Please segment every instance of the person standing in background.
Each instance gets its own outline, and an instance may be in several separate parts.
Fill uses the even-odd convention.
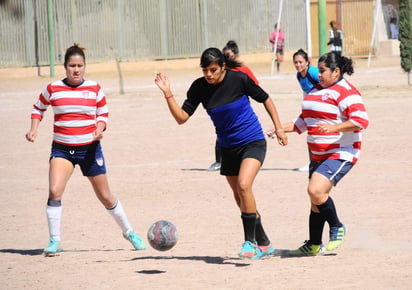
[[[335,52],[340,55],[342,54],[343,46],[343,34],[342,30],[338,29],[336,21],[332,20],[329,24],[330,24],[329,36],[329,40],[328,45],[331,45],[330,50],[331,52]]]
[[[389,25],[391,34],[390,37],[392,39],[399,39],[399,30],[397,22],[397,19],[394,17],[393,16],[390,20],[390,24]]]
[[[223,53],[229,58],[235,61],[239,61],[239,49],[237,43],[233,40],[229,40],[223,49]],[[221,151],[217,140],[216,139],[215,146],[215,161],[208,169],[208,171],[216,171],[220,169],[221,165]],[[249,67],[240,62],[240,66],[238,67],[232,68],[232,70],[242,72],[246,74],[254,81],[256,85],[260,85],[257,79]]]
[[[82,174],[88,178],[97,197],[122,230],[124,238],[130,242],[136,250],[144,250],[146,246],[144,241],[134,232],[129,222],[120,200],[110,191],[106,171],[106,166],[100,142],[106,129],[109,114],[105,94],[97,82],[84,79],[86,64],[84,49],[76,43],[65,51],[64,66],[66,73],[66,78],[52,82],[46,86],[33,106],[31,116],[31,126],[25,137],[30,142],[34,142],[37,136],[38,127],[48,107],[52,106],[54,113],[54,132],[49,163],[49,191],[46,212],[49,228],[49,244],[44,250],[45,256],[53,256],[63,251],[61,244],[62,196],[68,181],[72,175],[76,164],[80,167]]]
[[[276,58],[277,72],[281,71],[280,70],[280,63],[283,62],[284,56],[284,45],[285,37],[284,33],[281,29],[281,25],[275,24],[274,29],[269,39],[269,42],[272,43],[272,51],[276,53]]]

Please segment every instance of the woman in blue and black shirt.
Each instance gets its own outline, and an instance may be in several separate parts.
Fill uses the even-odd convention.
[[[217,48],[208,48],[203,53],[200,60],[203,76],[194,81],[188,91],[186,99],[181,107],[176,102],[171,91],[169,79],[161,72],[156,75],[155,82],[163,93],[171,113],[178,124],[183,124],[192,116],[200,104],[204,107],[213,122],[222,153],[222,162],[220,174],[225,176],[234,194],[235,199],[240,209],[243,224],[245,240],[239,253],[240,258],[258,259],[265,255],[273,254],[274,249],[263,228],[252,189],[253,182],[263,163],[266,153],[266,142],[262,127],[250,103],[250,98],[263,104],[273,123],[279,145],[287,145],[287,138],[282,128],[275,105],[267,93],[244,73],[230,70],[241,65],[240,64],[226,56]]]

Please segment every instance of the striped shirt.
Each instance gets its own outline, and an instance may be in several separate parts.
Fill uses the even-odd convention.
[[[97,82],[89,80],[85,80],[79,85],[74,87],[69,85],[64,80],[61,80],[50,83],[42,92],[37,101],[33,106],[31,118],[42,120],[45,112],[50,104],[54,112],[54,133],[53,140],[58,143],[70,146],[77,146],[89,144],[93,142],[93,133],[95,132],[97,122],[103,122],[106,126],[108,119],[108,109],[105,94]]]
[[[349,161],[355,164],[359,158],[361,146],[362,136],[361,131],[367,127],[369,123],[368,116],[361,96],[357,89],[344,79],[342,79],[330,87],[323,89],[318,86],[309,93],[304,99],[302,106],[302,111],[300,115],[294,122],[296,128],[298,133],[308,132],[307,139],[308,146],[312,153],[311,159],[318,162],[327,159],[340,159]],[[348,132],[324,133],[319,133],[317,123],[325,123],[333,125],[342,123],[349,120],[360,129]]]

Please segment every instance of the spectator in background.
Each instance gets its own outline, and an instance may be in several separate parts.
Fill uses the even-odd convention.
[[[397,22],[397,19],[394,17],[393,16],[390,20],[390,25],[389,23],[390,31],[391,35],[390,36],[391,39],[399,39],[399,30]]]
[[[339,56],[342,54],[342,50],[343,34],[342,30],[339,29],[338,30],[336,21],[332,20],[329,24],[330,24],[329,36],[329,40],[328,45],[331,45],[331,47],[330,51],[332,52],[336,52]]]
[[[277,72],[281,71],[280,70],[280,63],[283,62],[284,54],[284,42],[285,38],[284,33],[281,29],[281,28],[280,24],[275,24],[274,29],[274,30],[271,35],[269,40],[272,45],[272,50],[274,53],[276,48],[276,54]]]

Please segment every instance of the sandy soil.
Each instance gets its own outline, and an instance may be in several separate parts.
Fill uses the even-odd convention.
[[[307,174],[293,170],[307,163],[305,136],[289,135],[290,144],[284,148],[270,140],[266,161],[255,183],[254,190],[266,230],[277,250],[273,257],[257,261],[239,260],[237,256],[242,240],[240,215],[225,179],[216,172],[207,172],[206,168],[213,162],[215,135],[207,115],[201,108],[185,126],[178,126],[169,114],[164,100],[153,82],[155,72],[162,70],[170,76],[175,96],[181,104],[191,82],[201,74],[197,59],[156,62],[121,63],[125,93],[121,95],[115,62],[102,65],[89,64],[87,77],[99,81],[107,95],[111,114],[109,127],[103,142],[111,188],[120,198],[137,233],[145,237],[148,228],[155,220],[168,219],[177,225],[180,240],[171,251],[159,252],[151,248],[144,251],[134,251],[129,243],[122,238],[120,230],[95,197],[90,185],[77,168],[66,189],[63,201],[62,243],[65,251],[55,258],[45,258],[41,252],[49,240],[45,214],[48,183],[47,176],[52,127],[52,115],[49,111],[40,129],[40,135],[34,145],[24,140],[24,135],[29,128],[31,107],[44,85],[50,81],[47,68],[40,68],[43,77],[38,77],[36,68],[0,69],[0,117],[1,121],[0,180],[1,190],[0,283],[2,289],[412,289],[412,218],[410,211],[412,204],[412,154],[410,149],[412,121],[409,117],[412,107],[412,86],[407,86],[407,78],[400,68],[398,58],[372,59],[369,67],[366,59],[355,59],[355,74],[348,78],[363,94],[370,118],[370,126],[364,133],[363,151],[359,162],[332,192],[341,219],[348,227],[347,239],[342,247],[329,255],[303,258],[289,258],[282,254],[285,250],[297,248],[308,236],[309,201],[306,194]],[[297,115],[300,107],[301,94],[291,61],[283,63],[280,74],[271,74],[271,54],[243,57],[277,105],[282,121],[289,121]],[[253,104],[265,129],[270,128],[269,119],[261,105]],[[63,78],[63,68],[57,67],[56,78]]]

